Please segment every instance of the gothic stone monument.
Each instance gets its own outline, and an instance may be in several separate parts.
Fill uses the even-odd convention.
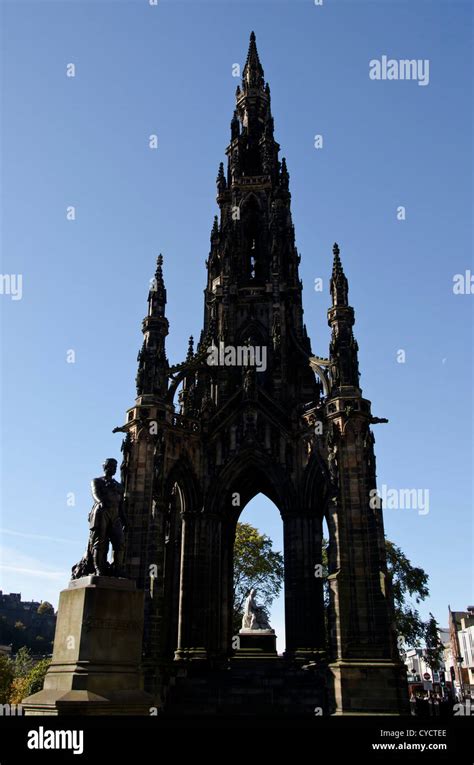
[[[138,357],[137,398],[125,417],[122,467],[129,522],[125,561],[126,573],[145,592],[144,666],[147,689],[159,699],[165,713],[249,712],[249,697],[261,696],[256,711],[313,713],[316,705],[333,714],[400,713],[407,711],[406,674],[396,649],[390,583],[387,576],[382,511],[369,505],[369,492],[376,487],[372,407],[359,386],[358,346],[353,334],[354,311],[348,302],[348,285],[337,244],[334,248],[328,317],[331,334],[328,358],[315,357],[303,318],[302,286],[291,214],[288,168],[275,140],[270,94],[252,33],[241,86],[237,88],[226,167],[220,163],[217,179],[218,216],[212,225],[204,303],[204,323],[196,350],[191,337],[185,362],[170,368],[165,349],[168,326],[162,256],[158,263],[142,328],[144,339]],[[243,508],[260,491],[270,498],[280,511],[284,530],[286,649],[284,658],[243,658],[232,647],[232,562],[236,523]],[[323,517],[329,528],[329,618],[325,620],[322,579],[314,574],[321,561]],[[237,362],[242,348],[266,361],[259,366]],[[231,500],[238,493],[239,508]]]
[[[275,139],[270,95],[252,32],[241,84],[237,91],[226,164],[220,163],[217,179],[218,216],[212,225],[204,302],[204,322],[196,349],[192,337],[184,363],[170,367],[165,348],[168,326],[162,259],[160,255],[143,325],[143,344],[138,356],[137,397],[119,431],[124,432],[122,474],[129,522],[123,564],[126,575],[144,596],[143,666],[146,689],[164,714],[313,714],[316,706],[326,714],[402,714],[408,709],[406,674],[396,648],[390,582],[387,574],[382,511],[368,501],[377,479],[371,425],[382,420],[372,416],[370,401],[363,397],[359,382],[358,346],[353,333],[354,317],[338,246],[334,244],[328,320],[331,332],[328,358],[315,355],[303,320],[302,285],[292,217],[288,170]],[[278,657],[268,644],[260,653],[244,644],[256,636],[241,634],[244,645],[236,646],[232,632],[232,583],[234,536],[240,512],[260,491],[272,500],[281,514],[284,535],[286,652]],[[329,530],[329,611],[326,618],[322,576],[315,576],[322,559],[323,518]],[[107,607],[107,617],[114,621],[122,607],[117,593],[116,606]],[[85,565],[102,566],[91,544]],[[86,596],[90,582],[80,590],[66,591],[70,597]],[[54,655],[60,671],[63,655]]]

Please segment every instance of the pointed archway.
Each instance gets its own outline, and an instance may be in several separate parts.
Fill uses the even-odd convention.
[[[284,581],[279,585],[279,561],[277,556],[281,556],[284,565],[283,549],[284,545],[282,519],[277,507],[265,494],[259,493],[251,499],[240,513],[237,522],[242,527],[250,525],[262,537],[266,537],[270,542],[265,544],[261,553],[262,571],[260,577],[258,569],[252,574],[253,562],[257,563],[259,556],[254,552],[256,545],[249,546],[248,552],[245,551],[245,541],[249,533],[242,529],[239,539],[239,550],[234,543],[233,562],[233,613],[238,616],[234,621],[234,634],[240,627],[242,604],[251,586],[257,589],[257,601],[268,608],[271,626],[275,631],[277,638],[277,650],[280,655],[285,651],[285,614]]]

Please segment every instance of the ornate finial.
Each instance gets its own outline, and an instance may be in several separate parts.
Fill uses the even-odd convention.
[[[344,272],[340,257],[340,250],[338,244],[334,242],[333,249],[333,261],[332,276],[330,282],[330,289],[333,300],[333,305],[347,305],[348,295],[348,282]]]
[[[338,244],[334,242],[333,249],[333,277],[340,275],[344,275],[342,264],[340,258],[340,250]]]
[[[194,355],[194,340],[192,334],[189,338],[188,345],[188,349],[186,359],[188,361],[190,361]]]
[[[211,241],[217,237],[219,232],[218,221],[218,219],[217,214],[214,218],[213,224],[211,232]]]
[[[263,88],[264,84],[264,72],[259,59],[256,43],[255,33],[251,31],[248,53],[242,76],[243,82],[246,86]]]
[[[225,190],[226,188],[226,181],[224,173],[224,166],[222,162],[219,165],[217,180],[218,191],[221,192]]]
[[[163,276],[163,257],[161,252],[157,258],[155,275],[152,280],[148,297],[149,305],[149,314],[162,315],[163,317],[166,303],[166,293]]]
[[[283,156],[281,164],[281,184],[282,188],[288,190],[289,186],[289,174],[287,169],[286,160]]]
[[[240,122],[238,116],[237,110],[234,110],[233,119],[232,117],[231,124],[231,139],[238,138],[240,134]]]
[[[161,253],[157,256],[157,262],[155,276],[153,284],[153,291],[157,292],[160,288],[164,288],[163,273],[163,257]]]

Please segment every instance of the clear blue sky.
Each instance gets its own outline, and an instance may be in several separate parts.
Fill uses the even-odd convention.
[[[0,295],[3,319],[1,588],[21,592],[24,598],[56,601],[86,543],[89,484],[106,455],[119,457],[121,437],[111,432],[134,401],[136,364],[149,281],[158,252],[163,252],[171,332],[166,350],[172,363],[184,359],[189,334],[200,334],[205,268],[215,204],[215,177],[229,139],[236,84],[231,66],[244,63],[250,30],[254,29],[265,74],[271,86],[276,137],[288,162],[293,213],[304,288],[305,318],[315,354],[327,355],[329,337],[326,316],[332,243],[338,240],[355,310],[363,389],[377,416],[388,417],[391,424],[375,426],[378,481],[390,487],[429,489],[430,513],[422,516],[414,510],[385,510],[386,533],[430,576],[431,599],[420,610],[446,624],[448,603],[460,610],[472,602],[472,310],[474,295],[453,295],[453,276],[472,267],[472,4],[468,2],[335,2],[211,2],[95,2],[2,2],[2,274],[23,274],[23,299]],[[430,84],[424,88],[412,81],[371,81],[368,61],[383,56],[430,60]],[[281,544],[281,523],[276,509],[259,497],[242,515]],[[282,604],[275,607],[273,621],[281,635]],[[158,150],[148,149],[148,135],[158,134]],[[65,220],[68,205],[76,206],[76,221]],[[314,134],[323,134],[323,150],[313,148]],[[76,65],[76,78],[66,78],[66,64]],[[74,349],[77,363],[66,364],[67,349]],[[324,292],[312,288],[317,277],[324,278]],[[406,221],[397,220],[396,209],[406,206]],[[406,350],[406,364],[397,363],[397,350]],[[76,506],[67,506],[67,492],[76,494]]]

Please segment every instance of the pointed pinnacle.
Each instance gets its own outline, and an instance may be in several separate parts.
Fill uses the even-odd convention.
[[[238,137],[240,133],[240,124],[237,110],[234,110],[233,117],[230,124],[231,132],[231,140],[232,140]]]
[[[159,286],[164,286],[163,283],[163,273],[162,269],[163,263],[163,257],[161,252],[157,258],[157,263],[155,275],[155,283],[156,287]]]
[[[340,258],[340,250],[338,244],[334,242],[333,249],[333,254],[334,258],[333,263],[333,275],[335,276],[341,274],[343,275],[344,273],[342,265]]]
[[[164,284],[162,267],[163,265],[163,255],[160,253],[157,260],[155,275],[151,283],[148,300],[150,301],[154,312],[158,311],[159,315],[164,315],[164,307],[166,304],[166,292]]]
[[[186,360],[191,360],[194,354],[194,339],[192,335],[189,338],[188,344],[188,348]]]
[[[334,242],[333,251],[333,257],[334,255],[332,274],[330,281],[330,290],[333,297],[333,305],[347,305],[348,297],[348,282],[344,272],[340,258],[340,252],[338,244]]]
[[[264,83],[264,72],[259,59],[256,43],[255,33],[252,30],[250,37],[250,42],[246,62],[243,71],[242,80],[251,86],[263,87]]]
[[[286,164],[286,160],[283,156],[281,163],[280,170],[280,180],[281,188],[288,191],[289,187],[289,175]]]

